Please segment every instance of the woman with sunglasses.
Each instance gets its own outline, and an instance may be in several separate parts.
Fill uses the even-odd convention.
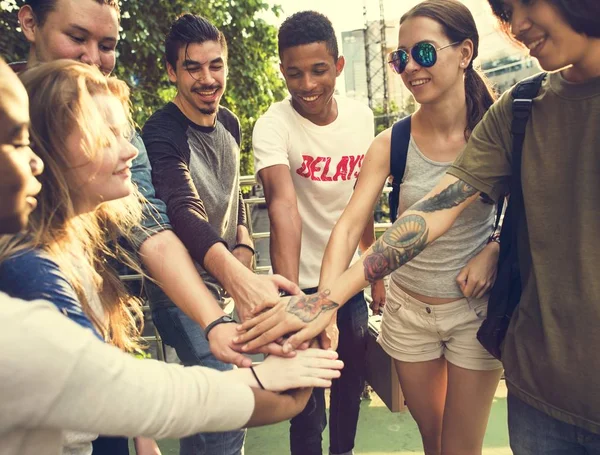
[[[596,349],[600,342],[600,283],[598,271],[600,267],[600,111],[600,3],[596,0],[488,0],[507,35],[528,51],[548,73],[534,101],[523,144],[521,176],[524,203],[517,221],[520,227],[518,246],[520,274],[523,286],[518,307],[512,317],[502,348],[502,357],[508,390],[508,422],[511,448],[515,455],[556,454],[600,454],[600,357]],[[511,182],[513,165],[511,123],[513,118],[511,93],[506,93],[491,108],[474,130],[464,151],[435,188],[396,221],[393,227],[366,253],[317,298],[313,296],[284,300],[270,311],[252,320],[258,330],[247,324],[248,333],[239,337],[250,349],[286,332],[298,332],[285,342],[284,352],[324,330],[332,313],[328,308],[341,305],[372,279],[389,273],[431,245],[450,228],[462,211],[476,203],[480,192],[497,199]],[[388,233],[396,233],[417,216],[427,237],[415,247],[404,247],[406,237],[394,241]],[[309,300],[322,311],[308,320],[289,312],[298,308],[297,302]],[[404,251],[403,257],[374,271],[374,260]]]
[[[393,359],[409,410],[418,423],[426,455],[445,453],[480,454],[493,398],[501,373],[501,364],[483,348],[475,336],[487,310],[487,293],[495,279],[499,244],[491,241],[496,212],[495,206],[481,197],[477,202],[463,212],[453,227],[425,251],[391,274],[378,342]],[[479,36],[472,14],[463,4],[453,0],[430,0],[419,4],[405,14],[400,21],[398,49],[390,54],[388,61],[420,106],[411,119],[411,132],[405,172],[400,187],[399,213],[405,211],[432,189],[464,148],[472,131],[496,98],[483,77],[474,67],[472,62],[478,55]],[[401,153],[391,148],[391,127],[376,138],[366,157],[355,195],[335,228],[326,251],[321,276],[323,285],[333,282],[348,265],[352,248],[344,238],[357,239],[356,232],[371,215],[372,203],[363,203],[366,196],[374,202],[390,172],[390,153]]]
[[[487,353],[476,339],[476,333],[487,311],[487,292],[495,278],[499,244],[490,241],[496,213],[496,207],[482,199],[463,213],[455,226],[420,255],[391,275],[379,341],[384,350],[394,358],[399,379],[410,411],[418,423],[426,455],[445,453],[480,454],[492,401],[501,373],[501,364]],[[400,191],[400,213],[414,204],[435,186],[465,146],[470,133],[494,101],[494,96],[482,76],[473,68],[473,60],[477,57],[479,37],[472,14],[463,4],[453,0],[430,0],[417,5],[401,18],[398,49],[387,59],[421,106],[413,116],[406,168]],[[330,238],[322,265],[320,290],[332,285],[347,267],[372,210],[390,173],[390,156],[391,136],[391,127],[376,138],[366,156],[354,194]]]

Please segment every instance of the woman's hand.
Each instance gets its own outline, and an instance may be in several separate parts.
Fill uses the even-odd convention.
[[[266,390],[278,392],[290,389],[312,387],[330,387],[332,379],[340,377],[340,371],[344,366],[342,360],[337,360],[338,355],[335,351],[318,349],[309,349],[302,351],[298,351],[296,356],[292,358],[285,358],[274,356],[267,357],[264,362],[254,368],[257,375]]]
[[[243,323],[238,329],[242,333],[234,339],[234,343],[244,344],[241,349],[245,352],[256,350],[293,332],[295,334],[284,341],[283,352],[288,353],[295,350],[304,342],[312,340],[327,328],[339,305],[328,298],[328,292],[323,292],[319,294],[294,296],[282,299],[271,309]]]
[[[495,282],[497,271],[498,257],[500,249],[500,245],[496,242],[490,242],[481,252],[471,259],[461,271],[457,277],[457,281],[465,297],[481,298],[488,292]]]
[[[377,315],[382,314],[386,301],[386,290],[385,285],[383,279],[375,281],[371,285],[371,293],[372,301],[370,305],[373,314]]]

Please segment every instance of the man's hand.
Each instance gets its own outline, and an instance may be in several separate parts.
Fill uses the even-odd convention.
[[[482,251],[471,259],[461,271],[457,277],[457,281],[465,297],[481,298],[488,292],[493,285],[495,281],[497,273],[497,268],[500,245],[495,242],[490,242]]]
[[[233,288],[230,293],[234,301],[237,313],[243,323],[256,315],[254,311],[257,307],[261,309],[269,308],[275,306],[279,300],[280,296],[280,289],[293,295],[300,294],[301,290],[297,285],[280,275],[257,275],[253,273],[248,273],[247,275],[240,278]]]
[[[370,307],[373,312],[373,314],[377,315],[382,314],[386,301],[386,291],[385,287],[384,280],[377,280],[371,284],[371,293],[372,301]]]
[[[253,271],[253,262],[254,256],[253,252],[249,249],[244,247],[238,247],[232,250],[232,254],[235,258],[251,271]]]
[[[223,362],[233,364],[239,367],[250,367],[253,360],[234,350],[234,345],[232,341],[238,334],[236,328],[236,324],[230,323],[223,323],[215,326],[210,332],[208,338],[211,351],[215,357]]]
[[[299,345],[314,338],[326,329],[339,305],[328,298],[330,291],[325,291],[318,294],[294,296],[283,299],[276,305],[266,312],[244,322],[238,329],[243,333],[233,341],[238,344],[245,343],[241,350],[245,352],[252,351],[277,340],[281,337],[290,333],[296,333],[284,341],[283,352],[288,353],[297,349]]]

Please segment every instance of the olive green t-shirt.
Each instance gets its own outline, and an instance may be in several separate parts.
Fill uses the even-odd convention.
[[[519,220],[519,258],[523,289],[520,304],[512,319],[503,348],[503,360],[509,391],[532,406],[560,420],[600,434],[600,77],[578,84],[568,83],[558,72],[548,75],[534,103],[524,142],[522,162],[522,183],[525,209]],[[447,172],[496,199],[507,189],[511,170],[512,137],[510,131],[512,117],[510,93],[506,93],[489,111],[474,131],[465,150]]]

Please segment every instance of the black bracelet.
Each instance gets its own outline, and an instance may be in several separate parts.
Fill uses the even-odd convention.
[[[250,369],[259,386],[262,390],[265,390],[265,388],[259,379],[255,371],[253,366],[250,366]]]
[[[232,249],[232,251],[236,249],[237,248],[245,248],[251,251],[254,256],[256,254],[256,252],[252,246],[242,243],[237,243]]]
[[[206,340],[209,340],[208,336],[211,330],[215,327],[220,324],[227,323],[234,323],[236,322],[233,318],[228,315],[223,315],[212,322],[205,327],[204,332]]]

